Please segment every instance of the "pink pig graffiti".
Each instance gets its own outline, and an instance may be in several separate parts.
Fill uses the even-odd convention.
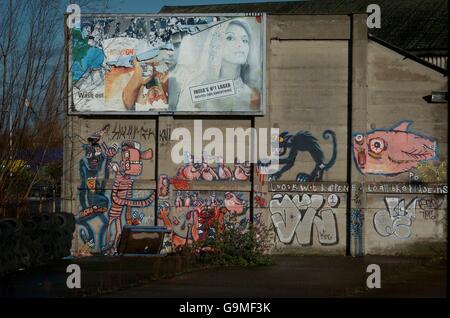
[[[393,176],[408,171],[413,168],[417,167],[420,162],[431,160],[436,160],[438,157],[438,149],[436,139],[409,131],[412,121],[403,121],[389,129],[379,129],[371,131],[366,134],[356,133],[353,139],[353,152],[355,163],[362,174],[379,174]]]

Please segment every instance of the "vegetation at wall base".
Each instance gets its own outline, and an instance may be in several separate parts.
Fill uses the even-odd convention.
[[[200,264],[215,266],[257,266],[270,265],[274,264],[273,258],[269,254],[269,244],[271,236],[271,232],[263,225],[249,225],[248,229],[242,231],[237,222],[229,222],[222,226],[218,225],[216,221],[213,227],[208,230],[209,235],[206,239],[196,241],[190,245],[175,248],[175,252],[181,255],[192,254],[196,256]]]

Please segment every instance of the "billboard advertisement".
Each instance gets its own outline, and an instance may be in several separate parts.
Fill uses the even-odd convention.
[[[69,56],[69,114],[157,114],[162,113],[185,114],[243,114],[256,115],[264,113],[265,15],[235,15],[199,15],[195,16],[179,15],[82,15],[79,23],[69,30],[68,48]]]

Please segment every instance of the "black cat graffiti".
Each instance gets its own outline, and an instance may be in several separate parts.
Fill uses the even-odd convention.
[[[270,174],[270,180],[277,180],[281,178],[282,174],[292,168],[299,152],[309,152],[309,153],[315,162],[315,166],[312,172],[308,174],[301,172],[297,174],[296,181],[303,182],[321,181],[323,176],[324,171],[328,170],[335,164],[337,155],[337,145],[336,134],[330,130],[325,130],[322,135],[324,139],[328,139],[331,134],[333,145],[333,151],[331,159],[326,163],[324,163],[324,154],[318,142],[318,140],[307,131],[300,131],[294,134],[290,134],[286,131],[279,135],[279,154],[280,158],[278,164],[283,166],[277,171]],[[261,163],[258,164],[262,166],[268,165],[271,163]]]

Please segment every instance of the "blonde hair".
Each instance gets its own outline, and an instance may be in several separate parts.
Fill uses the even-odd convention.
[[[200,60],[206,62],[200,72],[206,75],[207,80],[212,81],[217,81],[219,78],[220,72],[222,65],[222,56],[225,43],[226,31],[230,25],[237,25],[243,28],[247,34],[249,41],[249,51],[246,62],[245,64],[241,65],[241,77],[246,84],[253,87],[257,86],[259,71],[262,65],[258,65],[259,60],[259,49],[257,46],[255,37],[249,24],[247,21],[241,18],[235,18],[212,27],[205,42]]]

